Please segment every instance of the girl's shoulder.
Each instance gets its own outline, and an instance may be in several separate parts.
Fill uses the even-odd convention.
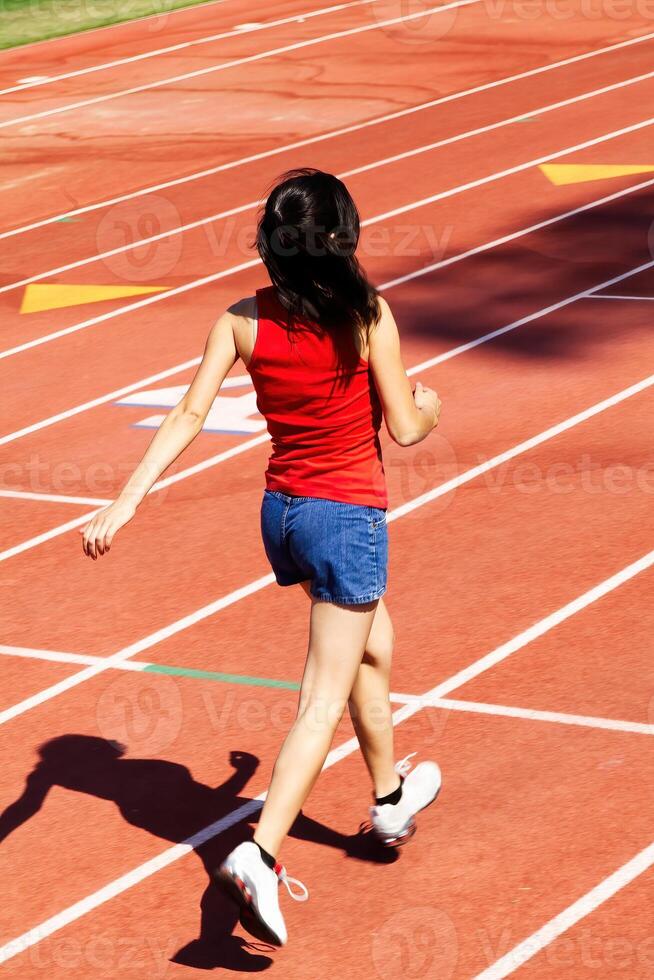
[[[255,320],[256,316],[257,302],[256,295],[251,295],[240,299],[229,307],[227,311],[231,316],[237,319]]]
[[[227,313],[230,318],[232,331],[236,350],[246,366],[250,363],[256,337],[257,313],[257,304],[256,295],[242,298],[228,308]]]

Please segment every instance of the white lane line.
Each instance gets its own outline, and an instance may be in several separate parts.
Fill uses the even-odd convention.
[[[268,441],[270,436],[266,432],[190,466],[155,483],[148,494],[155,493],[187,478],[250,450]],[[63,534],[84,524],[97,512],[97,508],[70,521],[51,529],[0,553],[0,561],[7,560]]]
[[[591,299],[604,300],[639,301],[654,301],[654,296],[623,295],[609,295],[607,294],[599,295],[594,294],[587,297]]]
[[[412,374],[425,370],[475,348],[504,334],[568,306],[578,301],[591,298],[593,290],[588,290],[573,295],[563,300],[557,302],[541,310],[512,322],[512,323],[467,342],[424,361],[412,367],[407,373]],[[601,289],[628,278],[641,272],[654,268],[654,260],[619,275],[608,281],[593,288]],[[406,276],[399,281],[406,282]]]
[[[25,78],[21,84],[0,90],[0,96],[11,94],[46,85],[140,61],[217,41],[242,36],[246,31],[244,24],[216,34],[204,36],[190,41],[186,41],[134,55],[50,76],[38,76],[31,78]],[[272,21],[268,21],[252,26],[251,30],[263,31],[346,10],[353,7],[368,5],[380,0],[350,0],[350,1],[290,16]]]
[[[489,333],[436,356],[408,369],[406,374],[411,376],[435,366],[535,320],[565,307],[581,299],[589,298],[591,291],[583,291]],[[267,432],[225,452],[198,463],[179,473],[163,479],[152,488],[150,493],[186,478],[249,449],[264,443],[269,437]],[[93,511],[72,521],[52,529],[0,553],[0,561],[13,557],[81,525],[93,515]],[[654,267],[654,260],[597,285],[594,289],[602,289],[647,269]],[[134,390],[139,385],[132,385],[129,390]]]
[[[650,33],[565,59],[463,90],[382,116],[320,134],[231,161],[187,175],[158,183],[145,188],[81,207],[12,229],[0,232],[0,239],[22,234],[68,218],[91,212],[211,176],[255,162],[375,126],[472,95],[477,94],[532,77],[654,39],[654,33]]]
[[[0,963],[5,962],[73,922],[178,860],[207,841],[224,832],[232,826],[254,815],[262,806],[266,794],[261,794],[198,833],[182,842],[169,848],[153,858],[35,927],[0,948]],[[334,763],[328,757],[325,768]]]
[[[580,611],[586,608],[654,564],[654,551],[651,551],[525,630],[472,664],[430,690],[424,697],[431,699],[444,697],[509,657]],[[654,375],[648,379],[650,384],[654,383]]]
[[[654,843],[652,843],[551,920],[491,966],[476,976],[473,980],[500,980],[512,973],[560,936],[587,916],[654,865]]]
[[[120,388],[50,417],[42,422],[35,423],[7,436],[0,437],[0,445],[66,419],[103,404],[120,398],[125,395],[167,378],[199,364],[201,357],[195,357],[151,376]]]
[[[0,713],[0,725],[38,706],[125,661],[130,659],[139,653],[176,634],[272,584],[275,580],[274,575],[269,573],[187,615],[174,623],[160,629],[105,658],[99,663],[93,664],[42,691],[38,692],[19,703]]]
[[[78,331],[116,318],[138,309],[151,305],[149,301],[156,297],[170,296],[177,296],[259,266],[261,263],[259,259],[253,259],[217,273],[206,276],[172,289],[168,289],[165,293],[158,293],[143,300],[130,303],[117,309],[51,333],[13,348],[0,352],[0,360]]]
[[[0,712],[0,725],[46,702],[110,668],[116,663],[126,660],[166,639],[211,616],[222,609],[274,583],[274,575],[270,573],[212,602],[171,624],[122,649],[104,660],[102,664],[89,667],[47,688]],[[389,523],[472,481],[507,461],[524,453],[654,385],[654,374],[619,392],[501,453],[389,512],[387,519]],[[487,656],[488,663],[497,662],[506,656],[509,643]],[[428,692],[428,696],[442,697],[452,689],[444,691],[441,686]],[[454,678],[458,686],[470,679],[462,672]],[[519,637],[510,642],[520,648]],[[534,636],[538,635],[538,624],[532,630]],[[563,615],[561,610],[552,617]]]
[[[649,179],[632,186],[536,223],[528,227],[475,247],[390,280],[379,288],[390,289],[435,271],[448,267],[461,261],[517,240],[526,235],[535,233],[560,222],[579,215],[593,209],[654,186],[654,179]],[[593,295],[586,295],[582,298],[593,298]]]
[[[259,809],[266,797],[264,792],[184,841],[167,849],[160,854],[130,871],[7,943],[0,950],[0,962],[4,962],[17,955],[156,873],[229,828],[255,814]],[[423,702],[438,696],[435,692],[446,687],[457,687],[451,682],[461,675],[460,671],[453,679],[435,687],[393,713],[392,718],[393,726],[397,725],[411,717],[424,707]],[[358,739],[352,738],[335,749],[331,750],[323,767],[323,771],[353,753],[358,747]],[[489,974],[485,980],[494,980],[495,976]],[[467,670],[474,671],[474,663]],[[485,657],[477,663],[485,663]],[[498,972],[497,977],[507,975]]]
[[[456,700],[447,698],[427,698],[423,696],[391,692],[390,701],[397,704],[411,704],[417,701],[421,708],[432,708],[510,717],[532,721],[539,721],[606,730],[650,735],[654,735],[654,725],[608,718],[538,710],[471,701]],[[57,651],[18,647],[0,644],[0,655],[70,665],[84,666],[102,664],[106,658],[96,656]],[[132,672],[140,672],[157,665],[149,661],[126,660],[112,665],[111,669]]]
[[[547,114],[653,78],[654,70],[608,85],[514,116],[404,151],[337,174],[341,180],[403,161],[440,148],[495,131],[523,120]],[[205,226],[256,209],[261,202],[255,200],[178,226],[145,238],[136,240],[88,257],[82,258],[0,286],[0,294],[104,260]],[[4,357],[47,341],[46,336],[52,339],[63,334],[59,331],[0,353]],[[441,193],[449,197],[468,189],[468,185],[460,185]],[[387,217],[383,215],[362,221],[362,227],[377,223]],[[574,152],[581,147],[576,146],[566,149],[563,153]],[[533,166],[531,162],[520,166],[527,169]],[[414,205],[406,205],[402,210],[411,210]],[[482,178],[484,184],[491,178]],[[433,200],[441,200],[440,195]]]
[[[412,150],[401,152],[377,162],[360,166],[349,170],[340,175],[344,178],[353,176],[427,152],[493,131],[520,122],[539,117],[558,110],[646,81],[654,77],[654,72],[650,71],[573,96],[512,116],[508,118],[430,143]],[[585,144],[580,144],[570,149],[570,153],[585,148]]]
[[[0,498],[21,499],[36,501],[104,506],[112,502],[109,499],[73,496],[35,492],[8,490],[0,490]]]
[[[421,696],[391,693],[390,698],[391,702],[408,704],[418,701],[421,708],[431,707],[440,709],[522,719],[529,721],[535,721],[646,735],[654,736],[654,725],[594,716],[590,716],[539,710],[487,703],[443,698],[426,698]]]
[[[47,531],[41,533],[15,546],[11,547],[0,553],[0,561],[7,560],[64,534],[71,530],[79,527],[90,519],[100,508],[97,508],[92,511],[86,513]]]
[[[83,666],[101,664],[105,658],[96,656],[77,654],[68,652],[36,649],[0,644],[0,655],[65,664]],[[143,671],[150,664],[142,661],[125,661],[123,664],[113,666],[124,670]]]
[[[463,482],[467,482],[512,459],[534,448],[600,413],[649,388],[654,384],[654,374],[629,387],[552,427],[473,468],[464,474]],[[388,520],[394,520],[409,513],[447,493],[461,485],[461,477],[455,477],[443,484],[400,506],[388,515]]]
[[[76,102],[0,122],[0,129],[16,126],[39,119],[50,118],[71,111],[106,102],[123,97],[157,89],[229,69],[257,62],[328,42],[393,26],[398,24],[436,15],[454,9],[481,3],[484,0],[453,0],[449,3],[425,9],[409,14],[329,33],[318,37],[296,42],[200,69],[122,90],[97,96]]]
[[[81,330],[124,315],[135,310],[154,304],[261,265],[261,261],[257,258],[188,283],[145,298],[100,315],[40,337],[0,352],[0,359],[7,358]],[[370,226],[408,212],[437,202],[532,168],[545,161],[554,159],[642,129],[654,123],[654,117],[646,120],[573,146],[447,190],[362,221],[362,226]],[[462,254],[420,270],[420,275],[460,260],[484,248],[461,253]],[[380,289],[389,288],[416,276],[416,272],[379,286]],[[20,430],[19,435],[14,434],[0,438],[0,445],[10,438],[17,438],[33,430]],[[598,201],[565,214],[580,213],[590,207],[597,206]],[[629,193],[651,184],[649,180],[625,191]],[[563,215],[549,221],[562,220]],[[529,228],[520,233],[525,235]],[[536,227],[544,227],[545,222]]]
[[[556,152],[540,156],[526,162],[487,176],[429,196],[405,206],[395,208],[375,217],[374,222],[385,221],[411,210],[414,210],[458,194],[519,173],[536,167],[542,164],[632,133],[637,132],[650,126],[654,123],[654,116],[643,121],[579,143],[572,147],[564,148]]]

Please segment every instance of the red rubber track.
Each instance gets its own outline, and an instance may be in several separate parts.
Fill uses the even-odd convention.
[[[631,37],[614,22],[584,16],[582,5],[568,5],[566,31],[569,40],[561,46],[561,23],[553,15],[540,18],[538,40],[534,42],[533,23],[520,17],[496,17],[480,3],[429,19],[420,43],[403,43],[402,33],[379,29],[189,81],[27,123],[5,130],[12,151],[5,170],[6,192],[0,199],[7,227],[20,226],[36,218],[152,184],[154,172],[159,180],[197,171],[239,157],[365,119],[549,63],[555,50],[565,58]],[[273,49],[275,36],[283,46],[289,36],[287,27],[227,42],[232,55],[243,46],[247,52]],[[649,19],[635,14],[627,29],[637,35],[652,32]],[[383,65],[384,87],[371,83],[371,64]],[[105,74],[83,76],[80,84],[84,96]],[[327,18],[305,23],[315,37],[326,30]],[[120,89],[132,86],[132,66],[125,66]],[[480,37],[484,37],[484,59],[475,56]],[[172,133],[170,120],[171,96],[177,107]],[[265,170],[265,187],[277,168]],[[468,68],[462,71],[461,51],[468,57]],[[74,96],[60,99],[65,105],[80,100]],[[49,160],[46,172],[38,162],[43,156]],[[22,98],[35,98],[38,90],[28,91]],[[24,188],[30,204],[16,194]],[[13,108],[10,119],[26,114]],[[276,110],[269,112],[271,92]],[[227,57],[223,41],[219,57]],[[438,57],[435,77],[433,51]],[[358,12],[357,26],[366,15]]]
[[[595,912],[592,928],[586,923],[580,923],[536,957],[530,965],[528,976],[534,980],[561,976],[563,971],[573,969],[580,980],[596,976],[599,963],[605,969],[628,972],[632,971],[634,976],[645,976],[654,968],[653,945],[649,934],[643,935],[644,911],[652,905],[654,880],[650,870]]]
[[[0,497],[0,549],[4,550],[20,543],[31,530],[47,526],[52,522],[61,523],[77,514],[81,514],[88,510],[90,506],[44,501]],[[11,483],[12,470],[8,467],[4,475],[6,484]]]
[[[640,851],[652,838],[645,791],[653,776],[647,734],[427,708],[397,727],[397,753],[438,758],[446,777],[441,801],[420,817],[418,836],[396,862],[381,866],[357,832],[370,793],[361,757],[353,753],[321,776],[282,858],[312,891],[306,907],[282,899],[292,941],[286,950],[248,948],[231,910],[207,885],[207,873],[243,834],[242,823],[9,960],[8,975],[180,977],[215,968],[299,978],[318,976],[468,978],[476,975]],[[51,747],[21,810],[5,813],[0,858],[7,898],[0,945],[86,897],[262,792],[296,702],[294,692],[112,669],[9,721],[2,747],[2,808],[20,797],[41,745],[68,733],[127,742],[127,758],[111,758],[106,743],[75,741]],[[653,537],[648,389],[392,523],[389,605],[398,635],[393,690],[411,694],[428,690],[645,554]],[[7,227],[58,212],[66,192],[84,203],[340,125],[644,32],[646,19],[540,18],[537,44],[532,22],[463,7],[438,43],[437,82],[431,44],[403,43],[396,34],[374,31],[174,87],[174,104],[241,92],[220,118],[219,129],[239,133],[228,145],[200,144],[217,119],[174,114],[179,130],[154,144],[173,114],[166,89],[156,89],[149,138],[140,95],[36,122],[33,155],[59,145],[47,174],[36,160],[28,199],[14,191]],[[266,443],[151,497],[104,562],[85,563],[74,531],[32,548],[5,563],[8,622],[5,644],[106,656],[268,572],[256,526]],[[438,436],[408,451],[384,444],[393,508],[647,377],[652,357],[651,303],[586,298],[422,372],[446,405]],[[387,293],[405,334],[405,363],[413,365],[650,262],[650,192],[642,190],[394,288]],[[647,646],[651,571],[642,574],[450,695],[475,702],[652,723]],[[6,433],[198,355],[211,320],[229,301],[264,281],[256,269],[90,327],[0,362],[0,383],[10,396]],[[647,71],[649,44],[604,56],[602,81],[587,62],[444,106],[311,148],[311,155],[264,161],[165,193],[183,222],[252,200],[277,170],[296,162],[346,169]],[[366,218],[646,119],[652,82],[642,83],[349,179]],[[384,222],[393,237],[417,225],[419,254],[401,254],[396,240],[365,262],[376,282],[394,278],[634,185],[641,177],[553,188],[539,170],[531,169]],[[300,675],[306,640],[306,599],[270,586],[141,652],[144,661],[295,681]],[[152,411],[110,402],[11,442],[6,487],[110,498],[149,440],[149,431],[129,426]],[[597,975],[584,944],[587,931],[609,976],[612,936],[629,938],[629,977],[649,977],[646,874],[581,923],[522,967],[524,975],[576,978]],[[186,70],[263,45],[263,33],[159,58],[24,93],[21,112]],[[7,55],[3,78],[51,72],[55,50],[72,69],[153,47],[136,24]],[[99,246],[100,211],[80,222],[27,233],[22,263],[8,239],[3,283],[90,255]],[[19,317],[17,290],[3,295],[3,349],[81,321],[110,304]],[[4,708],[76,672],[75,666],[1,656]],[[244,260],[233,242],[216,257],[203,232],[188,232],[167,281],[177,285]],[[247,20],[245,5],[231,1],[171,16],[161,33],[167,45]],[[8,547],[82,513],[79,505],[14,501]],[[574,154],[563,162],[647,164],[651,139],[646,128]],[[285,40],[361,24],[368,15],[356,8],[279,31]],[[124,282],[125,270],[97,262],[59,277],[61,282]],[[239,444],[236,437],[203,433],[176,469]],[[143,154],[106,171],[118,125]],[[651,271],[603,291],[653,296]],[[63,150],[69,131],[93,137],[72,153]],[[9,130],[18,160],[28,144],[19,127]],[[435,257],[424,229],[446,235]],[[188,369],[155,386],[182,384],[192,376]],[[290,2],[267,12],[272,17],[300,10]],[[318,91],[324,111],[307,110]],[[334,744],[351,737],[345,720]]]
[[[588,608],[552,633],[531,644],[522,655],[516,655],[495,668],[493,672],[465,685],[457,691],[457,697],[476,701],[509,704],[542,711],[542,705],[557,706],[552,710],[593,716],[604,716],[650,724],[654,721],[654,701],[650,687],[643,685],[642,677],[649,672],[649,639],[653,618],[647,598],[651,593],[653,575],[649,570],[604,599],[602,603]],[[587,492],[597,494],[603,483],[623,488],[629,485],[630,475],[617,472],[615,464],[586,471]],[[574,670],[571,670],[575,650],[583,649],[585,655],[574,660]],[[560,492],[564,492],[566,482],[562,479]],[[619,677],[616,673],[616,660],[620,664]],[[619,489],[616,496],[624,494],[624,489]],[[630,478],[638,479],[638,470]]]
[[[364,139],[356,141],[347,134],[240,167],[178,185],[152,195],[98,209],[70,223],[55,224],[26,233],[20,241],[36,270],[57,267],[50,259],[62,247],[71,260],[90,259],[95,254],[126,243],[115,227],[120,219],[131,222],[135,239],[147,236],[148,224],[135,222],[144,209],[156,218],[149,234],[166,231],[261,197],[273,171],[282,171],[302,161],[341,173],[393,155],[412,145],[424,145],[550,105],[650,71],[654,41],[645,41],[635,46],[606,53],[595,58],[489,90],[367,128]],[[165,250],[157,262],[154,254],[146,264],[141,253],[136,260],[129,253],[106,261],[109,270],[131,281],[155,281],[166,259]],[[563,134],[552,128],[552,115],[518,125],[516,134],[510,127],[499,131],[504,140],[513,134],[511,150],[523,153],[544,132],[552,138]],[[9,241],[2,244],[3,266],[7,284],[18,279],[24,266],[17,262]],[[460,169],[448,161],[451,150],[442,153],[444,170],[433,168],[434,155],[418,156],[441,181],[450,175],[460,177]],[[473,154],[462,153],[466,173],[485,163]],[[578,105],[581,112],[589,116],[594,100]],[[528,126],[529,143],[523,147],[524,125]],[[22,216],[21,225],[30,223],[31,211]],[[278,143],[292,142],[295,134],[291,132]],[[109,197],[113,190],[103,182],[104,197]],[[389,171],[382,167],[381,177],[385,180]],[[230,146],[227,160],[236,156]],[[149,180],[145,186],[155,186],[156,180]],[[459,80],[458,91],[466,89]],[[421,139],[411,139],[416,131]],[[211,237],[204,246],[211,247]]]
[[[219,0],[164,13],[160,16],[128,22],[2,52],[1,77],[3,88],[15,84],[19,76],[39,75],[46,76],[58,75],[66,72],[91,68],[119,59],[157,51],[162,48],[203,38],[230,30],[250,19],[251,9],[243,0]],[[266,20],[274,20],[295,14],[305,8],[295,0],[268,3]],[[321,9],[329,3],[322,5],[310,0],[305,9]]]

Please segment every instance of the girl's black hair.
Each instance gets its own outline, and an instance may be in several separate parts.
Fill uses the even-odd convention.
[[[257,250],[289,314],[289,320],[306,319],[334,333],[362,331],[364,335],[379,321],[380,313],[377,290],[370,284],[355,255],[360,229],[359,213],[351,196],[341,179],[316,169],[303,168],[289,171],[280,176],[270,192],[259,216],[256,240]]]

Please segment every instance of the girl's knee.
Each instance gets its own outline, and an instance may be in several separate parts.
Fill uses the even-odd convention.
[[[390,626],[376,635],[371,635],[364,654],[363,662],[382,670],[389,670],[391,665],[393,655],[395,639],[393,628]]]
[[[347,698],[326,695],[320,696],[312,693],[299,705],[297,720],[310,729],[316,731],[335,731],[344,713],[348,702]]]

